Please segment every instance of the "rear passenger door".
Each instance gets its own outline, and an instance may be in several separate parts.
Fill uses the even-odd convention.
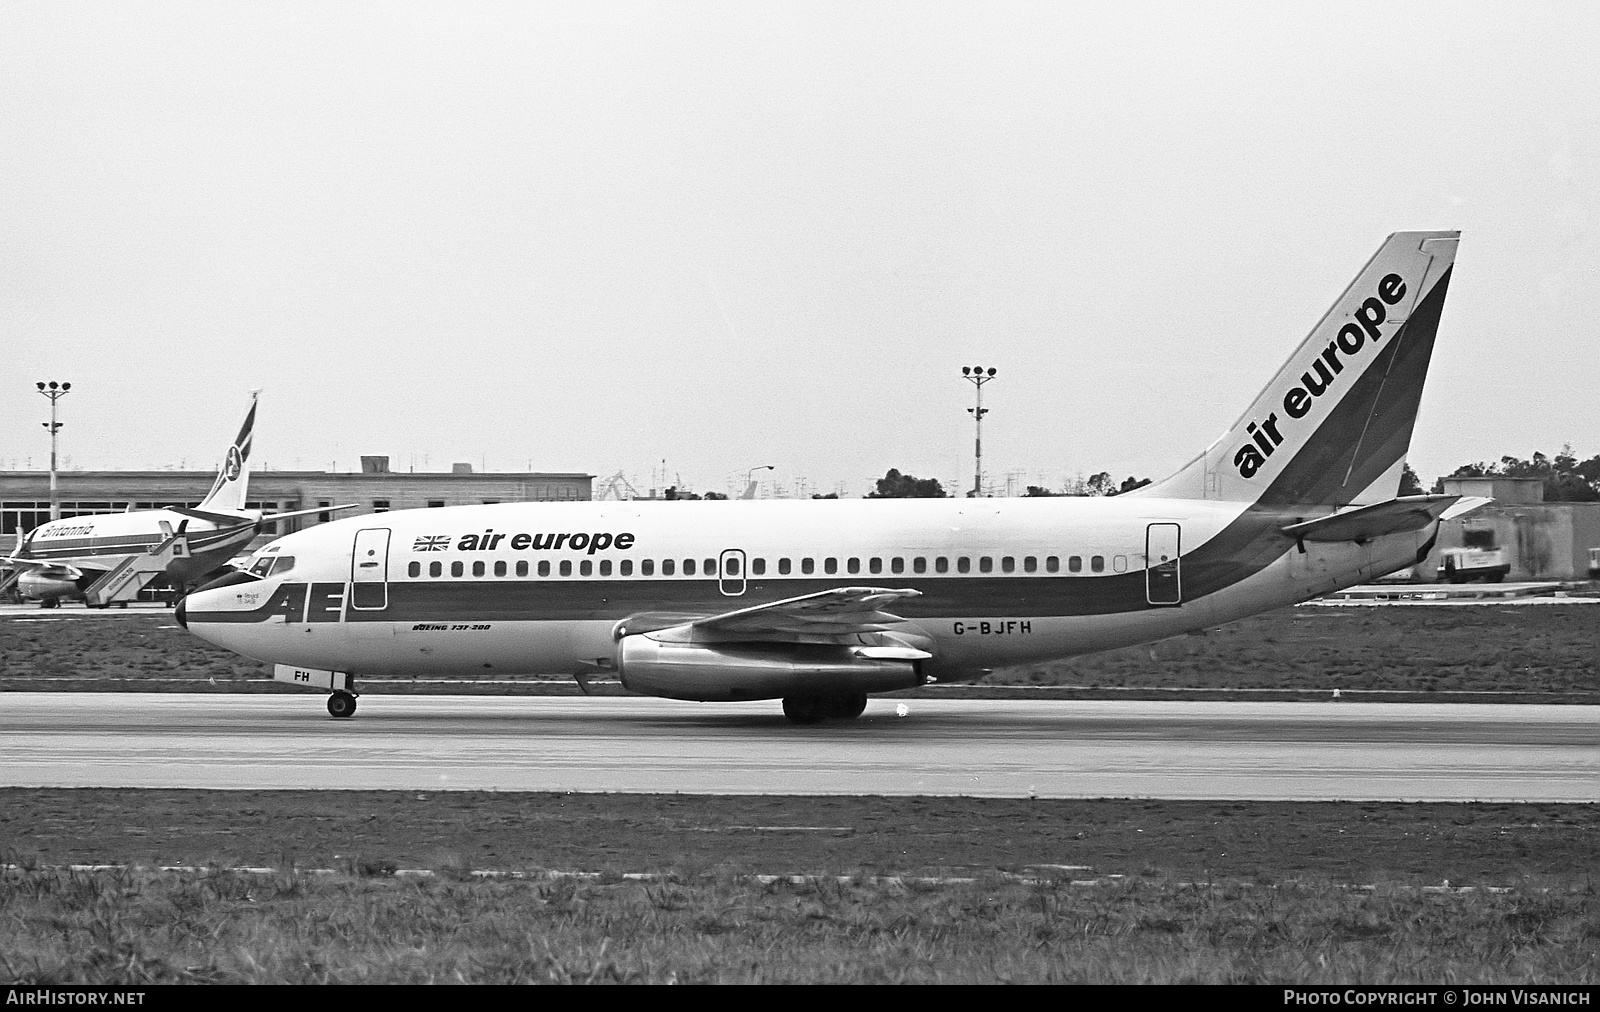
[[[1174,523],[1154,523],[1147,526],[1146,565],[1147,602],[1152,605],[1169,606],[1182,604],[1181,566],[1181,525]]]

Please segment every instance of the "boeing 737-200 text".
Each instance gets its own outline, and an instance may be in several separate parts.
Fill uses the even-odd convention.
[[[1062,498],[500,504],[402,511],[348,518],[280,538],[261,550],[254,565],[191,593],[179,616],[192,633],[274,666],[275,678],[328,692],[331,714],[352,715],[358,677],[417,675],[475,677],[523,674],[615,675],[632,692],[689,700],[783,699],[784,712],[798,723],[860,715],[869,694],[979,676],[994,668],[1107,649],[1208,627],[1352,585],[1424,559],[1437,536],[1439,521],[1485,502],[1449,496],[1396,497],[1458,245],[1456,231],[1392,234],[1242,417],[1215,443],[1168,479],[1113,498]]]

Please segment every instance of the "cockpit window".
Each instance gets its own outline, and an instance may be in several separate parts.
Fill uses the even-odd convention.
[[[269,556],[260,559],[250,567],[249,572],[260,578],[265,578],[271,575],[285,573],[292,569],[296,559],[292,556]]]

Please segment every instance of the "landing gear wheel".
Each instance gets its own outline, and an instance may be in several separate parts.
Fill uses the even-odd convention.
[[[783,698],[783,710],[786,717],[792,722],[798,724],[812,724],[821,722],[826,717],[824,700],[818,697],[808,696],[788,696]]]
[[[52,609],[60,607],[60,600],[56,598],[48,598],[40,601],[40,609]]]
[[[342,719],[353,716],[357,704],[356,697],[346,692],[336,692],[329,696],[327,703],[327,709],[331,716]]]
[[[858,717],[863,713],[867,703],[867,694],[856,694],[825,697],[822,701],[822,707],[825,717],[832,719],[853,719]]]

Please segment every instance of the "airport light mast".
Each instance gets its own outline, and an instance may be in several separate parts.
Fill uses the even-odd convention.
[[[58,496],[57,457],[57,447],[58,431],[63,423],[57,422],[57,400],[68,393],[71,387],[70,382],[58,383],[54,381],[36,383],[38,392],[49,398],[51,405],[51,422],[41,424],[49,430],[51,441],[50,466],[50,517],[52,521],[59,519],[60,511]]]
[[[752,498],[756,498],[753,487],[754,485],[753,477],[754,471],[763,469],[771,471],[775,469],[775,465],[761,465],[747,469],[747,480],[744,497]]]
[[[982,418],[989,411],[982,406],[982,386],[996,377],[997,370],[992,367],[985,370],[982,366],[962,367],[962,375],[976,386],[976,407],[966,409],[975,418],[975,473],[974,486],[968,497],[980,497],[982,493],[982,455],[981,434]]]

